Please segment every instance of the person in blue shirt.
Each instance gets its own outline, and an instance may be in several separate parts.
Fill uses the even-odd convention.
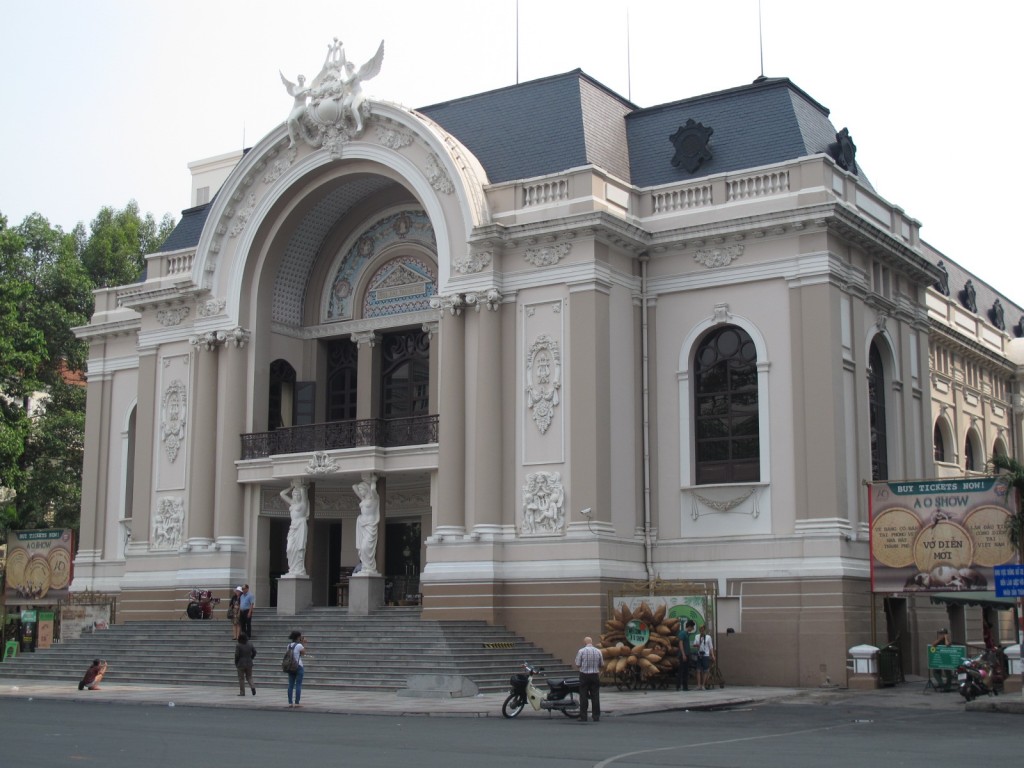
[[[243,584],[242,593],[239,603],[239,630],[240,634],[245,634],[249,639],[253,639],[252,626],[252,618],[254,610],[255,599],[248,584]]]

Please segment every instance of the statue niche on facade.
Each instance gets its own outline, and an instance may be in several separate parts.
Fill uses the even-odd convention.
[[[333,154],[338,154],[342,144],[362,133],[365,119],[370,116],[370,106],[362,90],[362,83],[380,74],[385,44],[382,40],[375,55],[358,69],[346,57],[343,44],[336,37],[330,46],[321,71],[307,88],[304,76],[298,75],[298,83],[292,83],[281,73],[281,79],[294,103],[287,121],[290,148],[300,140],[315,148],[325,147]]]

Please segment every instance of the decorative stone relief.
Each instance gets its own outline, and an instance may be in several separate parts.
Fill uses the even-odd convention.
[[[181,544],[184,519],[184,500],[178,497],[160,499],[157,512],[154,518],[154,526],[152,542],[152,549],[170,550],[177,549]]]
[[[218,332],[214,331],[210,331],[189,337],[189,343],[198,350],[210,352],[216,349],[222,341],[218,339]]]
[[[225,300],[217,299],[210,299],[199,304],[197,308],[197,313],[199,317],[205,318],[214,316],[220,314],[226,305]]]
[[[413,143],[413,136],[407,132],[388,125],[377,125],[377,131],[378,141],[383,146],[396,150],[400,149]]]
[[[168,460],[173,463],[176,459],[185,433],[186,424],[187,398],[185,385],[179,380],[173,380],[166,389],[162,398],[161,415],[160,438],[163,443]]]
[[[228,233],[231,238],[237,237],[244,229],[249,219],[255,210],[257,203],[256,198],[254,193],[250,192],[246,198],[244,207],[238,209],[235,215],[235,221]]]
[[[565,531],[564,500],[564,489],[560,479],[560,473],[537,472],[527,476],[527,481],[523,488],[523,518],[521,533],[525,535],[548,534],[559,534]]]
[[[326,452],[314,452],[307,465],[305,473],[317,476],[329,474],[339,471],[340,467],[334,459],[329,456]]]
[[[553,245],[531,248],[527,248],[523,255],[525,260],[537,267],[551,266],[557,263],[571,252],[572,243],[558,243]]]
[[[307,88],[304,76],[298,75],[298,83],[292,83],[281,73],[281,79],[293,102],[287,121],[290,148],[295,147],[300,140],[315,148],[323,147],[334,157],[340,156],[342,147],[346,142],[362,133],[365,119],[371,115],[370,105],[360,85],[380,73],[385,45],[382,41],[375,55],[357,70],[354,63],[346,58],[343,44],[336,38],[328,47],[328,53],[320,72]]]
[[[560,355],[558,343],[546,334],[541,334],[533,343],[527,353],[526,366],[526,376],[527,380],[526,393],[527,408],[532,411],[533,420],[542,435],[546,433],[552,422],[555,407],[559,404],[560,376]]]
[[[476,273],[481,272],[492,263],[492,252],[488,251],[484,251],[476,253],[471,253],[464,256],[453,259],[452,264],[454,269],[461,274]]]
[[[448,311],[451,315],[456,316],[461,315],[463,310],[466,306],[466,302],[464,294],[454,294],[450,295],[437,295],[430,298],[430,307],[434,309],[438,309],[442,311]]]
[[[431,153],[428,157],[426,163],[426,175],[429,182],[434,189],[439,192],[445,194],[451,194],[454,190],[454,185],[451,180],[436,154]]]
[[[744,251],[744,245],[731,245],[723,247],[699,249],[694,254],[694,260],[707,268],[715,268],[727,266],[742,255]]]
[[[293,163],[297,155],[297,148],[291,147],[285,150],[276,158],[263,178],[264,184],[270,184],[277,180]]]
[[[734,511],[755,494],[757,488],[749,488],[746,492],[730,499],[721,500],[711,499],[694,492],[693,496],[694,500],[713,512],[720,513],[726,513]],[[692,519],[696,520],[703,515],[695,502],[692,508],[691,515]],[[759,515],[759,506],[755,503],[747,513],[756,519]]]
[[[240,349],[244,348],[250,337],[250,332],[239,326],[232,329],[226,330],[221,330],[216,332],[216,338],[218,343]]]
[[[498,290],[494,288],[490,288],[484,293],[471,292],[464,295],[465,303],[470,306],[474,307],[475,311],[479,312],[482,307],[486,307],[489,311],[497,311],[501,304],[502,300],[502,296]]]
[[[190,308],[185,306],[159,310],[156,314],[157,321],[162,325],[166,327],[171,327],[180,325],[184,318],[188,316]]]

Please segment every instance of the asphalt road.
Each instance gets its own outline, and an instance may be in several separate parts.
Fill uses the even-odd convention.
[[[584,724],[562,717],[519,719],[324,714],[301,710],[252,710],[110,704],[91,702],[0,699],[1,764],[51,768],[94,765],[106,768],[263,768],[308,768],[318,766],[449,768],[465,766],[495,768],[630,768],[670,766],[693,768],[860,768],[941,767],[1020,764],[1019,715],[800,702],[775,702],[727,711],[654,713]]]

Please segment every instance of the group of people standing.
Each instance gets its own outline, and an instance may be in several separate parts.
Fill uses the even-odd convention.
[[[699,633],[695,635],[696,623],[691,619],[686,621],[678,634],[680,653],[680,663],[677,670],[676,690],[689,690],[689,678],[691,667],[696,671],[697,690],[703,690],[709,686],[709,672],[716,659],[714,642],[705,625],[701,625]]]
[[[689,690],[689,678],[691,666],[696,672],[698,691],[710,686],[710,668],[716,661],[714,642],[705,625],[701,625],[698,634],[694,620],[686,620],[678,633],[680,663],[677,669],[676,690]],[[604,665],[603,653],[593,645],[592,637],[584,637],[584,644],[577,653],[574,662],[579,671],[580,687],[580,722],[588,722],[588,714],[594,723],[600,721],[600,672]]]
[[[232,621],[233,638],[236,642],[234,654],[234,661],[238,676],[239,696],[245,696],[245,689],[247,684],[252,695],[256,696],[256,688],[253,679],[253,664],[257,652],[252,640],[252,622],[255,600],[248,584],[236,587],[229,602],[228,617]],[[304,664],[303,658],[306,654],[305,637],[297,630],[290,633],[287,653],[293,654],[297,668],[295,672],[288,672],[288,707],[300,707]]]

